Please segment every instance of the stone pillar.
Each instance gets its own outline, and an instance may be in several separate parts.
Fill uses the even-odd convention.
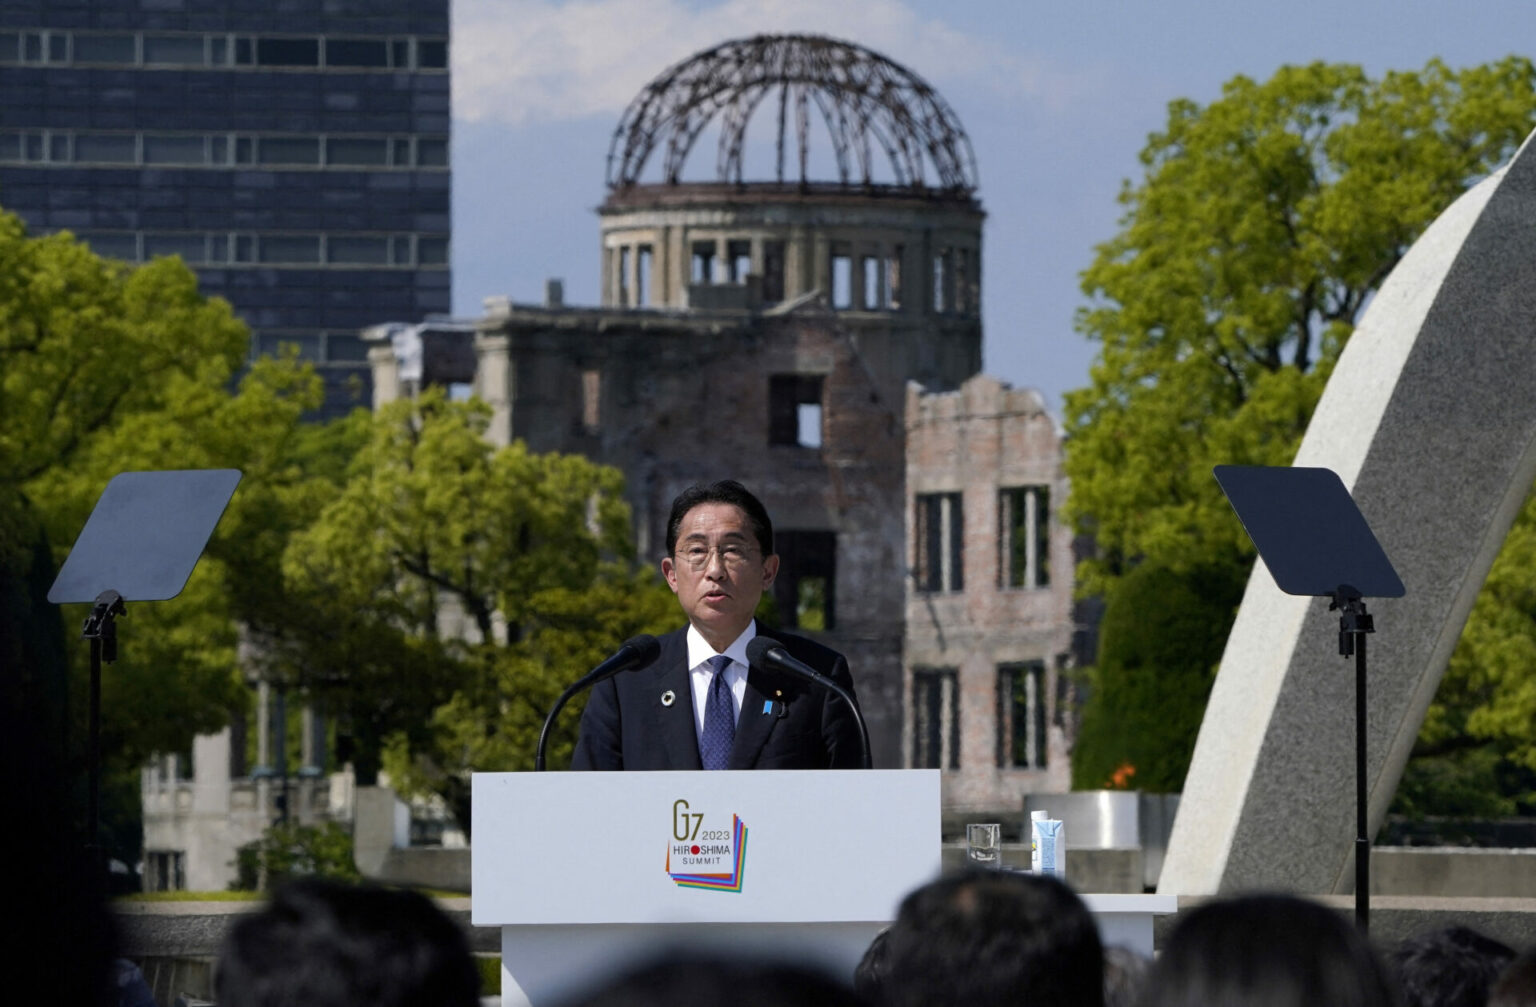
[[[367,360],[371,368],[373,393],[372,409],[376,412],[383,406],[400,398],[400,383],[398,362],[392,345],[387,341],[369,348],[367,352]]]
[[[306,703],[301,712],[302,731],[301,754],[301,772],[308,770],[304,775],[318,775],[323,771],[326,760],[326,722],[322,713],[312,704]]]
[[[689,237],[687,227],[678,225],[666,228],[668,239],[666,243],[668,259],[665,306],[671,308],[687,307],[687,290],[691,269],[690,260]]]
[[[256,780],[256,805],[264,814],[271,809],[272,786],[270,773],[273,767],[270,742],[270,685],[263,680],[257,683],[257,707],[255,720],[257,736],[257,767],[265,772]]]
[[[409,807],[399,800],[394,791],[387,787],[358,787],[355,796],[354,839],[354,859],[361,873],[367,877],[377,877],[381,872],[392,849],[409,847]]]
[[[605,236],[600,236],[600,305],[605,306],[614,306],[615,300],[613,292],[615,287],[613,263],[616,249],[608,244]]]
[[[474,343],[477,360],[474,392],[492,408],[492,415],[485,434],[487,441],[500,448],[512,442],[512,391],[513,373],[508,336],[476,334]]]

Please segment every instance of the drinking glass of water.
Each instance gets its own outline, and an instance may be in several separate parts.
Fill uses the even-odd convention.
[[[1001,825],[994,823],[968,824],[966,829],[967,851],[968,862],[973,867],[988,869],[1000,869],[1002,865],[1001,854]]]

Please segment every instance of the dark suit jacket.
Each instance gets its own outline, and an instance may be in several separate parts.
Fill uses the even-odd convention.
[[[651,666],[613,677],[595,686],[580,720],[579,735],[572,762],[573,770],[701,770],[691,689],[685,628],[660,637],[661,654]],[[859,768],[863,762],[858,727],[848,706],[833,693],[808,681],[753,669],[749,670],[728,769],[761,769]],[[775,631],[773,635],[792,656],[823,673],[853,694],[853,685],[845,659],[838,653],[811,640]],[[672,692],[672,704],[663,705],[662,696]]]

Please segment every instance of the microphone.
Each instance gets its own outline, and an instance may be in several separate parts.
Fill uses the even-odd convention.
[[[621,672],[645,666],[655,661],[660,653],[660,644],[653,635],[642,634],[631,638],[623,643],[619,649],[571,687],[572,690],[579,691],[594,685]]]
[[[831,678],[821,673],[788,653],[781,642],[771,637],[759,634],[747,644],[747,656],[752,667],[784,673],[808,680],[832,692],[846,703],[852,711],[861,737],[863,768],[873,768],[867,729],[861,711],[847,690]]]
[[[654,662],[660,654],[660,644],[653,635],[641,634],[626,640],[616,652],[562,692],[546,716],[536,748],[535,771],[545,771],[545,753],[549,734],[557,714],[574,695],[622,672],[646,666]]]

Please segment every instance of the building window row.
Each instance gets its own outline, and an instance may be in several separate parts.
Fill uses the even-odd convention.
[[[997,670],[997,764],[999,768],[1043,769],[1046,765],[1046,706],[1044,693],[1045,665],[1043,661],[1035,660],[1021,663],[1000,665]]]
[[[760,287],[762,304],[775,304],[784,300],[786,246],[784,240],[721,237],[692,240],[689,246],[689,281],[695,285],[744,285],[755,281]]]
[[[999,495],[999,588],[1044,588],[1050,586],[1049,547],[1049,488],[1045,486],[1026,486],[1001,489]]]
[[[651,304],[651,286],[654,257],[653,248],[648,242],[635,245],[623,245],[611,254],[616,255],[615,278],[617,289],[615,303],[620,307],[645,307]]]
[[[831,274],[829,278],[832,306],[839,310],[900,310],[902,303],[902,262],[905,252],[903,245],[879,246],[856,246],[847,242],[833,242],[830,249]]]
[[[407,36],[346,36],[124,31],[106,32],[41,29],[0,31],[0,64],[174,68],[297,68],[354,71],[448,70],[447,38]]]
[[[935,253],[932,262],[933,307],[934,313],[976,317],[980,311],[980,279],[981,269],[979,249],[959,247],[945,247]]]
[[[958,673],[956,669],[915,668],[912,677],[912,768],[959,769],[959,714]]]
[[[165,851],[145,850],[144,855],[144,891],[180,891],[186,889],[185,860],[185,851]]]
[[[121,166],[307,167],[351,170],[385,168],[448,169],[449,148],[447,137],[398,135],[368,136],[342,135],[102,131],[42,129],[0,131],[0,162]]]
[[[449,252],[449,239],[442,235],[302,232],[289,233],[201,231],[109,231],[81,230],[73,233],[101,256],[137,263],[164,256],[179,256],[190,266],[266,266],[404,268],[447,268]]]
[[[916,495],[914,502],[915,528],[913,538],[915,545],[914,578],[917,590],[923,592],[957,592],[963,590],[963,496],[960,492]]]
[[[353,366],[366,364],[369,345],[353,330],[339,331],[313,330],[264,329],[253,333],[251,344],[251,357],[278,356],[289,350],[295,351],[300,359],[323,365]]]
[[[1041,589],[1050,587],[1049,545],[1050,541],[1050,489],[1045,485],[1000,488],[998,495],[998,588],[1003,589]],[[964,590],[964,510],[961,492],[920,494],[914,496],[914,583],[918,592],[958,592]]]
[[[996,666],[996,766],[1005,769],[1044,769],[1047,765],[1045,678],[1045,662],[1038,660]],[[919,667],[912,670],[911,733],[911,768],[960,769],[960,731],[958,669]]]

